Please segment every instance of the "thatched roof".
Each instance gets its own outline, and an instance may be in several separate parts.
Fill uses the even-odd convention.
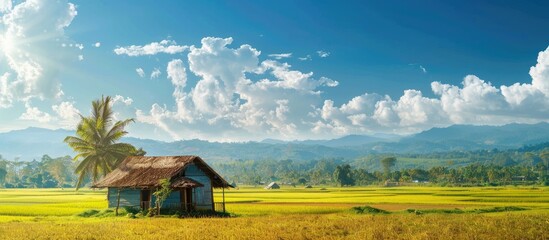
[[[172,179],[171,186],[173,188],[186,188],[203,187],[204,185],[192,179],[184,177],[179,177],[173,180]]]
[[[176,188],[193,187],[198,187],[203,185],[181,174],[187,166],[193,164],[203,171],[206,175],[210,177],[213,187],[218,188],[231,186],[225,180],[210,167],[198,156],[158,156],[154,157],[144,156],[130,156],[125,159],[118,167],[91,187],[99,188],[110,187],[133,188],[146,188],[158,186],[161,179],[170,179],[172,187]]]

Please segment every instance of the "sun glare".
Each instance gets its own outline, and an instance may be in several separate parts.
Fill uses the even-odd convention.
[[[6,37],[2,35],[1,37],[0,35],[0,48],[3,52],[8,53],[12,52],[14,48],[14,46],[12,38],[8,37]]]

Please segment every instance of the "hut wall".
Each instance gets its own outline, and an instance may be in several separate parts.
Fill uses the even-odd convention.
[[[173,191],[168,197],[165,201],[166,204],[180,204],[180,192],[178,191]]]
[[[120,194],[120,207],[129,206],[139,207],[140,205],[140,190],[138,189],[121,189]],[[116,188],[108,188],[109,193],[108,194],[108,206],[109,208],[113,208],[117,206],[118,189]]]
[[[177,208],[181,207],[180,197],[180,193],[179,190],[172,190],[172,191],[168,197],[163,203],[162,209],[163,208]],[[153,207],[156,202],[156,198],[153,194],[151,197],[151,200],[153,205]]]
[[[203,187],[198,187],[194,189],[194,200],[196,204],[196,209],[207,210],[212,210],[212,205],[213,201],[212,196],[212,190],[211,181],[209,177],[201,170],[193,164],[185,168],[185,176],[194,180],[204,185]]]

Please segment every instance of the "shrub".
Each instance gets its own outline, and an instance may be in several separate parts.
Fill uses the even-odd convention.
[[[125,212],[135,214],[139,213],[141,210],[138,208],[130,206],[125,206],[123,207],[125,211]]]
[[[456,208],[454,209],[427,209],[420,211],[416,209],[407,209],[406,211],[409,213],[414,213],[417,215],[424,214],[422,213],[428,214],[432,213],[445,214],[453,214],[474,213],[490,213],[497,212],[518,211],[526,210],[528,209],[519,207],[511,206],[505,206],[503,207],[498,207],[488,208],[469,210],[464,210]]]
[[[415,209],[407,209],[406,211],[409,213],[413,213],[417,215],[420,215],[424,213],[419,210]]]
[[[148,217],[152,217],[156,215],[156,209],[154,208],[149,208],[147,211],[147,212],[146,216]]]
[[[81,213],[77,214],[77,216],[82,217],[90,217],[94,216],[100,212],[101,211],[93,209],[91,210],[87,210]]]
[[[375,208],[370,206],[357,206],[352,208],[357,214],[388,214],[389,212],[384,210]]]
[[[418,214],[419,210],[415,210],[415,212],[418,216],[420,214],[427,213],[434,213],[451,214],[457,214],[466,213],[466,212],[460,209],[456,208],[454,209],[427,209],[423,210]],[[408,210],[413,210],[414,209],[410,209]],[[409,212],[411,211],[407,211]]]
[[[475,209],[474,212],[477,213],[485,213],[500,212],[515,211],[519,211],[528,210],[525,208],[513,206],[505,206],[503,207],[497,207],[481,209]]]
[[[101,211],[94,216],[96,217],[110,217],[115,216],[114,210],[110,209],[105,209]]]

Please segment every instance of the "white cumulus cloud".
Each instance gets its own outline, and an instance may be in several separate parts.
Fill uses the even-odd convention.
[[[179,59],[174,59],[168,63],[167,70],[168,79],[171,79],[172,84],[177,87],[184,88],[186,85],[187,78],[186,74],[186,70],[184,66],[183,65],[183,61]]]
[[[66,102],[61,102],[60,104],[52,106],[52,110],[57,114],[57,118],[59,119],[58,124],[60,124],[62,127],[67,128],[74,129],[80,120],[80,112],[75,106],[74,108],[73,102],[68,102],[64,101]]]
[[[155,55],[159,53],[173,54],[180,53],[188,49],[188,46],[184,46],[178,45],[175,41],[171,40],[163,40],[159,42],[154,42],[144,45],[134,45],[123,47],[119,47],[114,50],[115,54],[120,55],[136,56],[151,55]]]
[[[421,65],[419,65],[419,67],[423,73],[427,73],[427,69]]]
[[[270,54],[267,56],[274,58],[278,60],[285,58],[290,58],[292,55],[292,53],[281,53],[279,54]]]
[[[155,69],[151,72],[150,77],[150,79],[154,79],[158,78],[161,74],[161,73],[160,69],[156,68],[153,68]]]
[[[311,61],[312,59],[311,55],[307,55],[303,57],[302,57],[297,58],[302,61]]]
[[[435,127],[455,124],[498,125],[512,123],[534,123],[542,121],[549,122],[549,66],[549,48],[539,53],[537,64],[530,69],[532,83],[516,83],[510,86],[503,85],[498,87],[473,75],[466,76],[460,86],[435,82],[431,83],[432,92],[438,97],[434,98],[424,97],[421,91],[411,89],[405,91],[398,101],[393,100],[388,96],[383,97],[377,95],[366,94],[352,99],[339,107],[333,105],[333,101],[327,100],[322,107],[316,110],[321,113],[322,121],[316,124],[316,129],[335,134],[341,132],[342,128],[349,132],[377,132],[412,133]],[[364,99],[364,95],[370,99]]]
[[[322,58],[325,58],[329,56],[330,54],[330,52],[322,51],[324,50],[321,50],[317,51],[318,56]]]
[[[234,48],[229,46],[232,42],[233,38],[218,38],[208,37],[202,39],[200,47],[191,46],[187,58],[188,70],[183,60],[176,59],[169,62],[166,72],[174,87],[173,95],[176,106],[172,109],[163,104],[154,103],[150,111],[137,110],[136,114],[139,122],[155,125],[177,140],[180,136],[223,140],[262,136],[266,133],[287,138],[296,137],[307,130],[307,124],[300,114],[314,111],[313,106],[321,101],[319,87],[336,87],[338,82],[325,77],[317,79],[313,78],[313,73],[305,73],[291,69],[290,65],[271,60],[259,61],[260,51],[246,44]],[[199,78],[196,84],[187,89],[187,70]],[[247,75],[267,76],[257,80],[248,79]],[[236,136],[232,133],[245,132]]]
[[[13,101],[27,101],[33,98],[45,99],[62,96],[61,86],[57,77],[63,62],[68,61],[76,56],[74,49],[63,48],[58,41],[71,41],[64,35],[64,29],[68,27],[77,14],[75,5],[64,0],[57,1],[35,0],[28,0],[14,6],[2,16],[0,32],[0,53],[7,63],[8,73],[2,76],[0,94],[0,107],[10,107]]]
[[[136,72],[139,76],[143,78],[145,75],[145,73],[143,69],[142,68],[138,68],[137,67]]]
[[[338,86],[339,82],[326,77],[315,77],[313,73],[293,69],[291,65],[272,59],[261,60],[261,52],[249,45],[231,46],[233,38],[202,38],[200,46],[191,46],[186,59],[174,59],[168,62],[166,73],[174,88],[172,106],[165,103],[154,103],[149,110],[135,110],[138,122],[155,126],[173,139],[192,138],[201,138],[213,140],[239,140],[262,139],[266,136],[285,139],[324,138],[348,134],[366,134],[380,132],[405,134],[455,124],[477,124],[488,125],[518,122],[530,123],[549,120],[549,49],[540,52],[537,64],[530,69],[532,83],[517,83],[510,86],[496,86],[473,75],[464,76],[462,84],[458,86],[433,81],[430,86],[435,97],[427,97],[421,91],[413,89],[405,90],[402,95],[395,98],[377,93],[366,93],[352,97],[346,102],[338,104],[334,100],[325,98],[323,92]],[[198,80],[189,81],[191,75]]]
[[[0,0],[0,12],[5,13],[11,11],[12,7],[12,0]]]
[[[18,118],[22,120],[34,121],[42,123],[46,123],[51,121],[52,117],[47,113],[40,110],[36,107],[32,107],[29,103],[25,104],[26,111]]]
[[[112,98],[112,104],[115,105],[113,104],[121,103],[127,106],[131,105],[133,103],[133,99],[129,97],[126,97],[126,98],[120,95],[116,95],[116,96]]]

